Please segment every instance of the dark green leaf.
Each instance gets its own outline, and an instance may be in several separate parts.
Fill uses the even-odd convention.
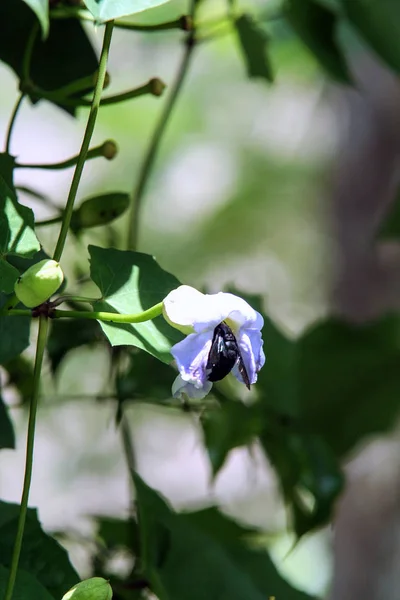
[[[272,596],[286,600],[310,600],[310,596],[293,588],[280,577],[266,550],[257,545],[258,535],[257,531],[242,527],[223,515],[215,508],[192,513],[180,514],[174,512],[159,495],[135,475],[134,477],[137,496],[140,536],[144,572],[151,584],[151,588],[160,600],[206,600],[263,600]]]
[[[0,449],[6,448],[11,449],[15,449],[15,438],[13,426],[10,419],[7,408],[4,403],[0,394]]]
[[[32,395],[34,374],[33,363],[29,359],[22,355],[18,355],[13,359],[5,363],[3,366],[8,375],[7,384],[15,387],[20,396],[20,400],[24,403],[30,401]]]
[[[78,19],[59,19],[52,21],[48,38],[43,42],[38,35],[33,48],[30,72],[30,80],[36,86],[46,91],[55,91],[83,78],[93,78],[98,66],[98,62],[91,44]],[[24,79],[23,67],[25,51],[30,36],[33,29],[37,24],[36,16],[23,0],[0,0],[0,59],[12,68],[21,81]],[[73,96],[79,98],[94,88],[91,84],[81,92]],[[75,108],[67,107],[67,111],[74,115]]]
[[[244,14],[237,19],[235,23],[239,39],[241,49],[246,64],[247,72],[249,77],[262,77],[271,83],[273,80],[273,75],[267,52],[268,38],[266,32],[255,23],[251,16]]]
[[[19,564],[20,568],[28,572],[38,580],[47,590],[54,599],[59,600],[69,588],[78,582],[79,578],[70,563],[66,551],[53,539],[44,533],[37,518],[36,510],[28,509],[23,542]],[[9,568],[11,562],[12,552],[17,530],[17,525],[20,507],[15,504],[0,502],[0,565]]]
[[[136,554],[138,553],[138,542],[139,536],[137,523],[132,519],[124,520],[108,517],[98,517],[97,522],[99,526],[98,536],[106,543],[107,548],[111,548],[123,546],[131,550]]]
[[[71,228],[76,232],[82,229],[108,224],[120,216],[128,209],[130,198],[128,193],[113,192],[92,197],[85,200],[82,203],[73,213],[71,221]]]
[[[400,3],[396,0],[341,0],[345,13],[350,21],[369,44],[381,57],[388,65],[398,72],[400,72]]]
[[[14,285],[19,276],[19,271],[2,258],[0,258],[0,290],[10,295],[14,290]]]
[[[270,416],[266,413],[265,420],[266,426],[261,438],[263,446],[271,462],[278,474],[284,497],[290,509],[292,518],[292,525],[297,536],[299,537],[329,521],[334,504],[343,487],[343,476],[336,458],[329,445],[324,441],[323,437],[302,432],[297,432],[291,427],[278,422],[272,423]]]
[[[147,9],[153,8],[167,2],[169,0],[120,0],[116,3],[115,0],[84,0],[85,4],[96,20],[102,22],[141,12]]]
[[[40,583],[34,575],[18,567],[18,570],[13,595],[14,600],[58,600],[48,592],[44,586]],[[0,597],[4,598],[6,591],[10,572],[11,571],[0,564]]]
[[[388,316],[371,323],[359,326],[349,324],[334,319],[324,322],[308,331],[298,342],[298,365],[300,376],[301,411],[305,422],[311,431],[321,433],[340,457],[367,435],[386,431],[394,425],[400,410],[400,379],[398,375],[398,367],[400,359],[400,318],[396,316]]]
[[[29,346],[30,323],[31,321],[30,317],[20,316],[15,316],[11,317],[7,316],[0,316],[0,363],[1,365],[11,360],[18,355]],[[5,303],[7,299],[5,295],[0,293],[0,310]]]
[[[315,0],[287,0],[285,7],[285,15],[295,31],[310,50],[324,69],[334,78],[343,83],[350,83],[351,79],[344,55],[335,39],[336,29],[338,21],[338,15],[327,7],[320,4]]]
[[[203,429],[205,445],[207,450],[212,467],[214,477],[222,467],[230,451],[234,448],[251,444],[260,434],[262,430],[262,422],[260,412],[256,407],[249,407],[240,402],[230,401],[224,403],[221,407],[204,413],[201,421]]]
[[[42,34],[43,38],[47,37],[49,29],[49,0],[23,0],[33,10],[37,17],[39,21],[42,30]]]
[[[137,399],[148,399],[162,401],[171,396],[171,386],[175,375],[173,371],[169,366],[165,365],[151,355],[132,349],[130,356],[130,362],[129,367],[126,372],[118,374],[116,381],[116,389],[119,401]]]
[[[99,311],[106,311],[126,314],[139,313],[162,301],[169,292],[180,285],[178,280],[172,275],[163,270],[151,256],[143,253],[105,249],[89,245],[89,251],[91,258],[91,278],[100,289],[104,301],[94,303],[94,310]],[[103,330],[112,345],[132,345],[148,352],[160,360],[167,363],[171,362],[170,348],[182,338],[181,334],[175,329],[168,325],[161,315],[152,321],[135,324],[116,324],[100,323]]]
[[[101,330],[97,321],[72,319],[58,319],[53,321],[48,340],[47,349],[52,371],[54,373],[67,353],[73,349],[84,345],[91,344],[102,339]]]

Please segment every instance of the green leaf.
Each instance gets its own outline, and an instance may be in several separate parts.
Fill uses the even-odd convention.
[[[41,40],[38,35],[33,47],[30,69],[30,80],[36,86],[46,91],[55,91],[83,78],[94,78],[98,65],[96,55],[83,27],[77,19],[56,19],[51,22],[49,34],[45,41]],[[23,69],[25,50],[33,28],[37,25],[36,16],[23,0],[0,0],[0,59],[11,67],[22,82],[25,76]],[[89,86],[73,96],[79,99],[93,89],[93,85]],[[62,107],[68,112],[74,115],[76,109],[72,107]]]
[[[338,15],[327,7],[321,5],[315,0],[287,0],[285,7],[284,13],[293,28],[321,65],[333,78],[343,83],[351,83],[351,79],[345,57],[338,44],[335,38],[336,30],[338,22]]]
[[[37,518],[36,510],[28,509],[23,542],[19,564],[19,568],[26,571],[37,579],[40,583],[49,593],[51,598],[60,599],[67,590],[80,580],[69,561],[66,551],[51,537],[44,533]],[[0,502],[0,566],[10,568],[13,547],[17,530],[17,524],[20,509],[19,505],[4,502]],[[41,598],[40,594],[36,599]]]
[[[137,497],[141,550],[145,576],[149,579],[152,591],[162,600],[187,600],[190,594],[190,600],[220,600],[224,598],[231,600],[263,600],[272,596],[286,600],[311,600],[310,596],[297,590],[284,581],[277,571],[265,549],[256,545],[260,533],[249,528],[244,528],[222,514],[215,507],[196,512],[179,514],[173,511],[161,497],[143,482],[138,475],[133,475]]]
[[[132,349],[129,358],[130,362],[127,371],[123,373],[119,373],[116,378],[116,390],[118,398],[120,402],[128,400],[150,399],[156,401],[162,401],[171,396],[171,388],[172,382],[176,374],[169,366],[165,365],[151,355]]]
[[[139,313],[162,301],[169,292],[180,285],[179,281],[172,275],[163,270],[151,256],[143,253],[101,248],[89,245],[89,251],[91,258],[91,277],[101,291],[103,301],[94,303],[94,310],[101,311],[116,312],[122,314]],[[133,345],[151,354],[160,360],[167,363],[171,362],[170,347],[182,339],[182,334],[172,327],[161,316],[151,321],[135,324],[116,324],[100,323],[105,334],[112,345]]]
[[[55,600],[54,596],[49,593],[44,586],[40,584],[34,575],[18,567],[17,575],[14,587],[13,598],[16,600]],[[0,597],[4,598],[7,587],[10,570],[0,564]]]
[[[55,373],[63,359],[70,350],[86,345],[90,345],[103,339],[98,321],[70,319],[55,319],[52,324],[51,330],[48,338],[47,349],[52,372]]]
[[[234,448],[250,444],[259,436],[262,431],[262,422],[260,412],[257,407],[249,407],[240,402],[229,401],[224,403],[221,407],[215,410],[211,410],[204,413],[201,422],[203,429],[205,445],[207,450],[212,467],[214,477],[222,467],[230,451]]]
[[[241,49],[246,64],[247,72],[249,77],[260,77],[265,79],[271,83],[273,80],[273,74],[267,53],[268,37],[265,31],[257,25],[250,15],[242,14],[235,22]]]
[[[24,257],[31,257],[41,248],[34,232],[34,218],[32,210],[24,206],[19,203],[14,192],[6,183],[0,173],[0,253],[3,257],[7,254],[15,254]]]
[[[0,258],[0,290],[8,294],[13,293],[15,283],[19,276],[19,271],[2,258]]]
[[[15,449],[15,438],[13,426],[9,416],[7,408],[4,403],[0,393],[0,449],[6,448],[11,449]]]
[[[120,0],[116,3],[115,0],[84,0],[85,4],[96,20],[102,22],[141,12],[145,10],[150,9],[163,4],[169,0]]]
[[[396,0],[341,0],[346,16],[363,37],[385,62],[396,71],[400,73],[400,3]]]
[[[125,520],[109,517],[97,517],[97,522],[99,526],[98,535],[106,544],[107,548],[125,547],[131,550],[136,554],[139,552],[138,542],[139,536],[137,523],[132,519]]]
[[[78,208],[72,212],[71,227],[74,232],[78,232],[79,230],[94,227],[111,223],[120,216],[128,209],[130,200],[129,194],[120,192],[113,192],[92,197],[84,200]]]
[[[343,489],[344,479],[338,462],[332,450],[322,436],[312,435],[306,432],[298,432],[294,427],[281,422],[274,422],[266,412],[265,419],[265,429],[261,436],[261,442],[272,464],[277,472],[284,497],[291,513],[292,525],[298,538],[310,531],[327,523],[330,519],[334,503]]]
[[[24,356],[19,355],[14,358],[3,365],[4,370],[6,371],[8,376],[7,385],[15,387],[18,392],[21,403],[25,403],[30,401],[33,389],[34,369],[32,361]]]
[[[13,359],[29,346],[30,325],[31,319],[30,317],[20,316],[0,316],[0,363],[1,365]],[[4,305],[7,299],[5,295],[0,293],[0,310]]]
[[[305,422],[310,430],[322,434],[334,450],[338,456],[342,456],[367,435],[384,432],[393,427],[400,410],[400,379],[398,375],[398,366],[400,359],[400,317],[396,315],[384,317],[373,322],[358,326],[332,319],[311,328],[298,342],[298,364],[300,376],[301,410]]]
[[[37,17],[41,26],[43,39],[47,37],[49,29],[49,0],[23,0],[33,10]]]

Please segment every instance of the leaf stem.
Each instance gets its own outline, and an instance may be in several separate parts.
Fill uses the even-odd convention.
[[[90,141],[94,130],[100,103],[106,72],[107,63],[113,28],[113,21],[110,21],[106,24],[99,64],[98,74],[93,95],[92,103],[82,144],[72,181],[63,217],[63,221],[54,253],[54,260],[59,261],[63,251],[71,221],[75,201],[79,185],[89,148]]]
[[[21,84],[23,88],[26,85],[30,78],[30,72],[32,56],[33,49],[36,38],[39,31],[39,22],[35,19],[32,29],[28,38],[23,58],[22,67],[22,73]]]
[[[159,96],[166,85],[160,80],[155,78],[141,86],[128,91],[101,99],[99,104],[102,106],[114,104],[118,103],[147,94]],[[32,91],[33,95],[38,98],[43,98],[57,103],[64,106],[83,107],[92,107],[92,101],[82,98],[75,98],[66,96],[58,91],[51,92],[35,87]],[[153,82],[158,80],[159,84],[155,86]]]
[[[35,169],[58,170],[69,168],[77,164],[79,159],[79,154],[63,161],[57,163],[43,164],[32,164],[16,163],[14,168]],[[100,145],[87,151],[86,160],[101,157],[106,157],[104,153],[106,145],[110,143],[109,139],[107,141]]]
[[[42,365],[46,343],[48,327],[48,318],[41,316],[39,322],[39,327],[36,351],[32,396],[29,415],[27,438],[25,470],[21,503],[16,536],[14,544],[9,576],[4,600],[11,600],[12,598],[17,572],[23,537],[27,511],[30,487],[32,476],[34,444],[36,418],[39,395],[40,379]]]
[[[162,314],[163,303],[161,302],[140,313],[128,314],[124,314],[100,311],[80,311],[56,309],[50,313],[52,318],[70,318],[96,320],[104,322],[122,323],[124,324],[135,323],[139,323],[154,319]],[[32,311],[28,309],[10,309],[6,314],[10,316],[32,316]],[[79,301],[83,301],[82,300],[79,296]],[[88,301],[89,299],[83,300]]]
[[[9,154],[10,152],[11,141],[13,130],[18,113],[23,101],[25,97],[25,93],[21,93],[18,98],[15,105],[9,122],[6,139],[5,149],[5,153]]]
[[[194,25],[188,33],[185,40],[185,47],[172,89],[166,103],[163,111],[155,128],[145,155],[140,171],[137,183],[134,190],[133,197],[127,244],[128,248],[135,250],[138,245],[138,239],[140,216],[144,195],[146,188],[163,136],[185,80],[196,41],[195,36],[196,31]],[[195,11],[198,0],[192,0],[189,15],[192,23],[194,23]]]

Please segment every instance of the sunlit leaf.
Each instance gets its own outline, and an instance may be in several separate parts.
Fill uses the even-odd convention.
[[[94,303],[94,310],[101,311],[116,312],[122,314],[137,314],[162,301],[169,292],[180,285],[179,281],[160,267],[152,256],[137,252],[115,250],[89,246],[89,251],[91,258],[91,277],[101,291],[103,301]],[[159,316],[154,320],[136,324],[99,323],[112,345],[132,345],[142,349],[164,362],[168,363],[172,361],[170,350],[171,346],[181,339],[182,335],[175,329],[168,325],[163,317]]]
[[[84,0],[85,4],[96,20],[102,22],[141,12],[145,10],[150,9],[163,4],[169,0],[120,0],[116,3],[115,0]]]
[[[33,10],[37,17],[39,21],[42,31],[43,38],[47,37],[49,29],[49,0],[23,0]]]

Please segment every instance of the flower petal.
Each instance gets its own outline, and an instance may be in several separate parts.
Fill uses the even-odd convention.
[[[193,330],[193,324],[199,315],[201,315],[204,309],[204,301],[205,295],[194,288],[186,285],[182,285],[168,294],[163,302],[163,310],[164,316],[171,325],[187,333]]]
[[[212,387],[212,383],[207,380],[202,388],[197,388],[192,384],[184,381],[180,375],[178,375],[175,380],[172,386],[172,393],[174,398],[181,398],[186,394],[189,398],[198,399],[202,399],[210,392]]]
[[[207,381],[206,370],[206,366],[212,342],[213,334],[213,329],[200,334],[194,333],[189,335],[180,342],[174,345],[171,349],[171,353],[176,361],[180,375],[184,381],[192,384],[199,389],[203,388]]]
[[[236,335],[241,327],[252,328],[260,330],[263,327],[264,321],[260,313],[259,313],[254,309],[242,298],[233,294],[221,292],[215,295],[215,301],[219,303],[222,308],[221,312],[223,316],[221,320],[227,320],[229,325]]]
[[[169,293],[163,302],[164,316],[171,324],[185,333],[189,333],[194,330],[198,333],[215,328],[218,324],[227,319],[229,325],[235,333],[243,326],[257,329],[261,329],[263,325],[263,317],[256,311],[243,299],[231,293],[204,294],[189,286],[183,285]]]
[[[265,357],[262,346],[263,346],[263,342],[260,331],[256,329],[242,329],[237,337],[237,341],[245,367],[249,378],[250,384],[256,383],[257,379],[257,372],[261,369],[265,362]],[[239,371],[238,364],[236,364],[233,369],[232,372],[239,381],[243,383],[243,379]]]

